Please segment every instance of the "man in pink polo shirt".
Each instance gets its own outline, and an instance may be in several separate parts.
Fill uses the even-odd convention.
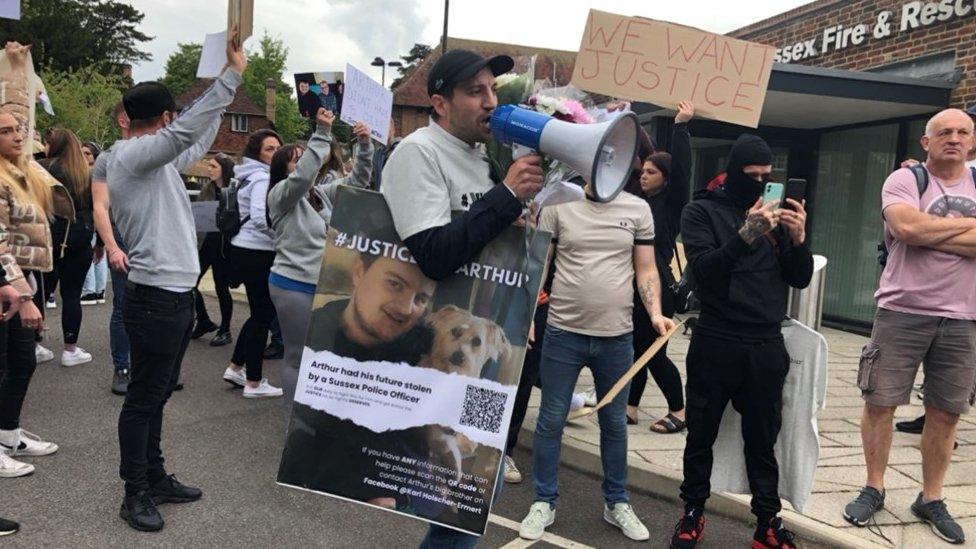
[[[843,509],[845,519],[858,526],[866,525],[874,513],[885,505],[884,476],[892,438],[892,421],[896,407],[908,403],[919,363],[923,363],[926,381],[924,399],[926,420],[921,445],[923,460],[923,489],[911,507],[913,514],[929,524],[938,536],[953,543],[964,543],[964,530],[952,519],[941,496],[942,484],[951,458],[958,419],[973,404],[976,369],[976,183],[965,163],[968,152],[974,147],[974,122],[963,110],[946,109],[930,119],[921,142],[928,155],[924,166],[930,182],[920,197],[915,175],[908,169],[899,169],[889,176],[882,190],[882,210],[889,257],[875,296],[878,307],[870,341],[862,351],[857,381],[865,402],[861,425],[868,481],[857,497]]]

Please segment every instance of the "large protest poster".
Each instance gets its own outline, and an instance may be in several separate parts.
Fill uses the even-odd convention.
[[[770,78],[775,48],[707,32],[690,27],[639,17],[629,17],[590,9],[575,66],[572,83],[583,90],[633,100],[645,101],[665,107],[676,108],[680,101],[689,100],[695,104],[697,114],[710,118],[756,128],[758,124]]]
[[[366,123],[370,128],[372,138],[385,145],[388,141],[388,136],[392,111],[393,93],[361,71],[347,63],[346,72],[347,79],[345,94],[345,107],[341,114],[341,120],[352,125],[358,122]]]
[[[550,235],[512,227],[489,244],[477,258],[448,279],[436,282],[425,277],[397,236],[386,201],[379,193],[341,186],[336,200],[302,362],[288,435],[278,475],[278,483],[381,508],[478,535],[484,533],[499,472]]]

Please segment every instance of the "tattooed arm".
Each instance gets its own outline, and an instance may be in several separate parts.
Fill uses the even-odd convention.
[[[780,212],[773,210],[777,202],[771,202],[764,205],[758,201],[747,213],[746,221],[738,233],[747,244],[751,244],[758,238],[774,229],[778,225]]]
[[[644,305],[650,316],[652,325],[656,332],[663,335],[674,326],[674,321],[663,316],[661,306],[661,285],[655,262],[654,245],[635,245],[633,250],[635,274],[637,289]]]

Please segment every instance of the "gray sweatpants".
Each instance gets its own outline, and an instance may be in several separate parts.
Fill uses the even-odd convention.
[[[301,361],[308,329],[314,295],[301,292],[286,290],[269,283],[271,297],[278,315],[285,349],[283,364],[280,371],[280,379],[288,415],[290,419],[291,404],[293,403]]]

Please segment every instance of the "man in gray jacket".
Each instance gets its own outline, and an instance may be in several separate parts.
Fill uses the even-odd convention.
[[[119,514],[134,530],[159,531],[164,524],[155,504],[193,502],[203,495],[199,489],[184,485],[166,473],[160,445],[163,409],[179,378],[181,362],[188,343],[192,325],[194,301],[193,292],[199,273],[194,224],[188,196],[179,172],[208,150],[211,139],[203,139],[235,95],[247,63],[242,47],[233,45],[236,31],[228,33],[227,67],[213,85],[176,120],[175,103],[167,87],[155,82],[139,84],[125,93],[122,101],[130,120],[130,138],[116,143],[106,174],[113,215],[120,233],[129,248],[129,274],[125,289],[123,318],[130,341],[131,379],[119,419],[120,475],[125,483],[125,495]]]

